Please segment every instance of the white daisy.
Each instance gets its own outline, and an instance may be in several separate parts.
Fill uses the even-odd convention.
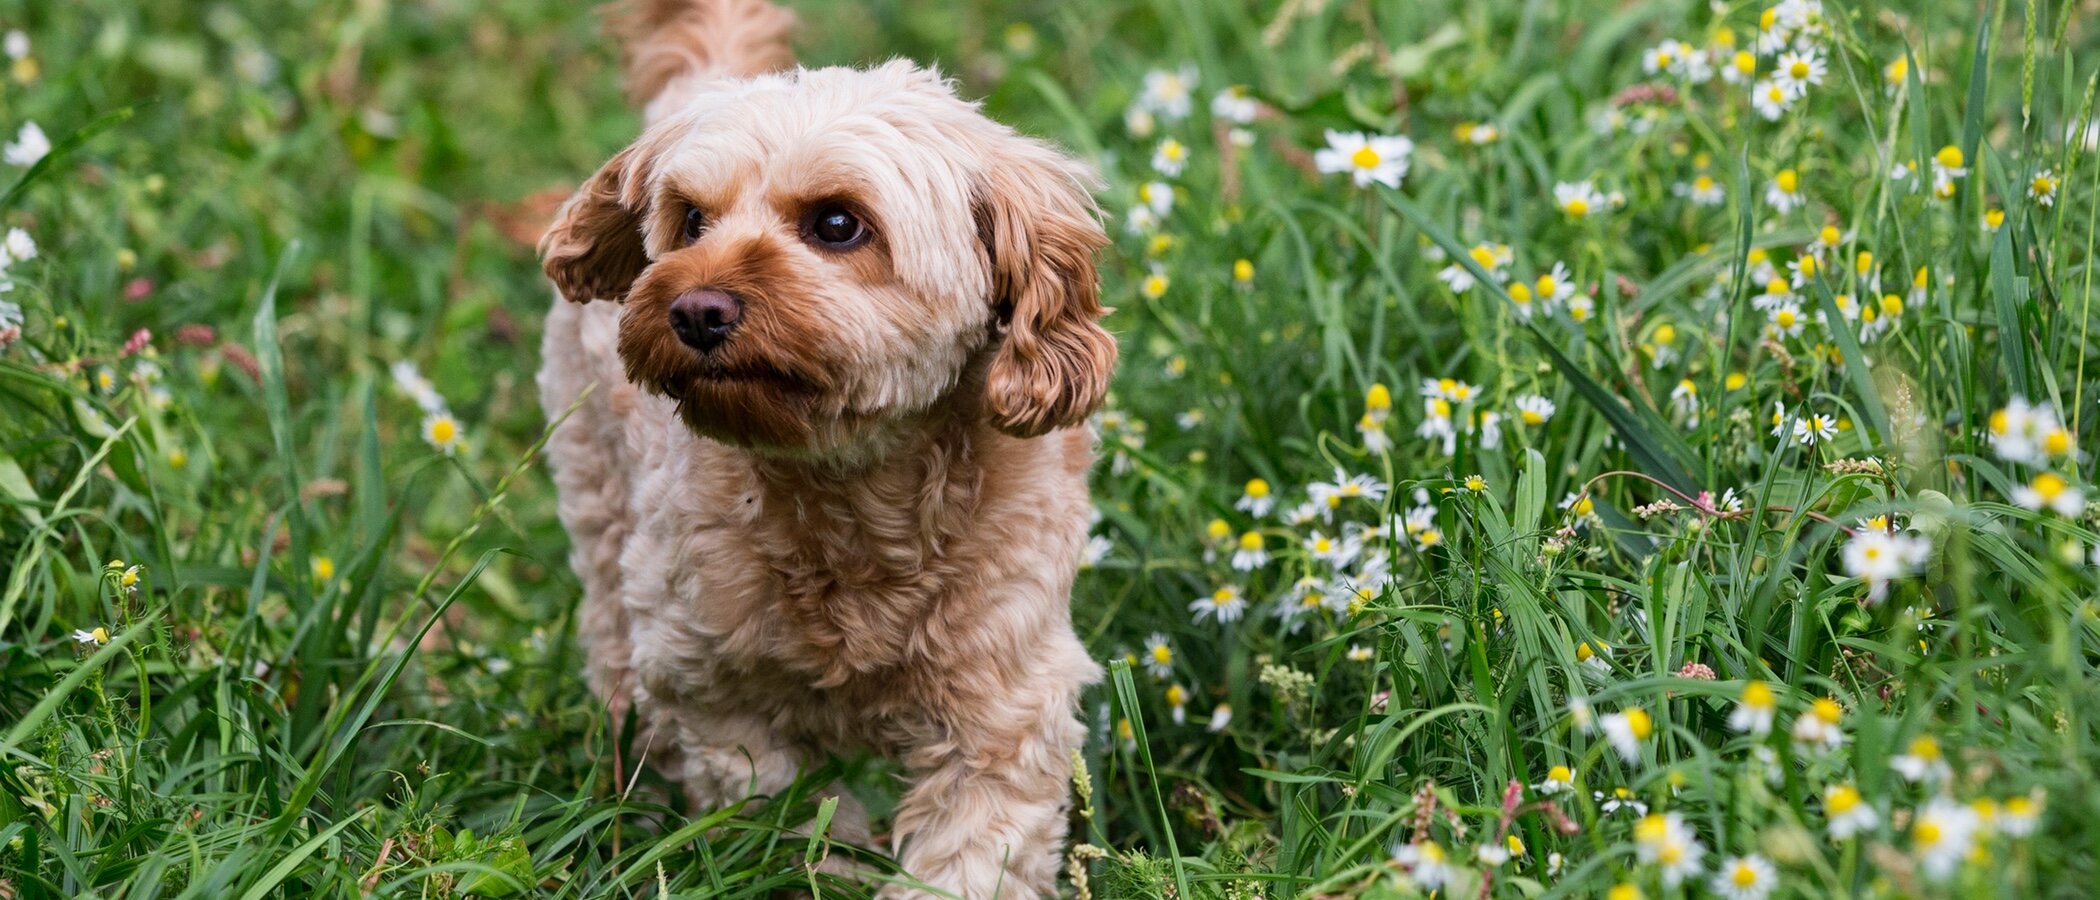
[[[1348,173],[1357,187],[1367,187],[1375,182],[1396,189],[1409,171],[1413,145],[1409,137],[1393,135],[1370,135],[1360,132],[1344,132],[1329,130],[1325,133],[1328,146],[1314,153],[1315,167],[1324,174]]]

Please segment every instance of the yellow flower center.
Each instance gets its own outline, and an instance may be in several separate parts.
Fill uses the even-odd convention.
[[[1923,819],[1914,827],[1914,840],[1920,847],[1930,847],[1935,846],[1941,841],[1943,834],[1942,829],[1938,822],[1931,819]]]
[[[1557,765],[1550,768],[1546,780],[1569,784],[1573,779],[1573,774],[1569,767],[1562,765]]]
[[[1766,288],[1766,294],[1774,296],[1783,296],[1791,293],[1791,286],[1789,282],[1781,278],[1774,278],[1767,283]]]
[[[1959,147],[1952,145],[1944,146],[1935,156],[1935,160],[1943,167],[1950,169],[1957,169],[1962,167],[1965,161],[1965,155]]]
[[[1594,503],[1589,497],[1585,496],[1577,501],[1572,507],[1572,511],[1578,516],[1589,516],[1594,510]]]
[[[2042,442],[2045,452],[2053,456],[2060,456],[2069,453],[2072,448],[2072,437],[2070,432],[2062,427],[2058,427],[2047,434]]]
[[[2053,501],[2064,493],[2068,487],[2068,483],[2063,477],[2052,472],[2044,472],[2036,476],[2030,486],[2037,496],[2046,502]]]
[[[1740,51],[1735,54],[1733,62],[1736,70],[1743,75],[1753,75],[1756,70],[1756,58],[1754,54],[1748,51]]]
[[[433,442],[440,444],[450,443],[457,436],[457,426],[453,421],[447,418],[440,418],[432,422],[430,430],[430,437]]]
[[[1360,169],[1374,169],[1382,162],[1380,155],[1367,144],[1354,152],[1350,157],[1351,163]]]
[[[1269,483],[1264,479],[1257,478],[1249,480],[1244,488],[1247,496],[1259,499],[1269,496],[1271,489]]]
[[[1804,60],[1796,59],[1789,68],[1789,73],[1795,80],[1804,80],[1811,74],[1811,66]]]
[[[1545,420],[1543,416],[1535,410],[1527,409],[1520,412],[1520,418],[1525,424],[1534,426],[1542,424]]]
[[[1940,747],[1932,737],[1920,737],[1913,741],[1909,748],[1910,755],[1922,760],[1937,760],[1941,758]]]
[[[2038,195],[2052,195],[2056,188],[2056,182],[2053,178],[2046,176],[2036,176],[2031,183],[2031,190]]]
[[[1861,796],[1857,789],[1849,785],[1842,785],[1832,789],[1826,799],[1826,811],[1833,815],[1842,815],[1856,808],[1861,803]]]
[[[1171,648],[1164,644],[1159,644],[1153,646],[1150,650],[1151,657],[1156,663],[1163,664],[1171,663],[1173,656]]]
[[[1508,293],[1511,300],[1521,305],[1527,305],[1534,299],[1534,295],[1530,288],[1519,281],[1508,286]]]
[[[99,626],[91,631],[91,636],[95,643],[100,644],[108,643],[109,637],[106,628]]]
[[[1626,712],[1625,719],[1630,733],[1638,740],[1646,740],[1653,734],[1653,725],[1652,720],[1645,710],[1637,708]]]
[[[1738,862],[1734,867],[1730,876],[1731,882],[1739,888],[1747,888],[1756,884],[1759,879],[1757,870],[1746,862]]]
[[[1829,725],[1835,725],[1840,721],[1843,711],[1842,707],[1833,699],[1827,697],[1817,699],[1812,706],[1812,714],[1818,719]]]
[[[1746,684],[1740,701],[1746,706],[1758,709],[1769,709],[1774,707],[1776,700],[1774,693],[1768,685],[1760,681],[1753,681]]]
[[[1485,245],[1477,245],[1469,250],[1469,254],[1473,261],[1484,269],[1492,269],[1498,264],[1493,249]]]
[[[1213,519],[1206,527],[1207,535],[1213,540],[1221,540],[1231,535],[1230,526],[1224,519]]]
[[[1240,259],[1234,262],[1232,272],[1235,280],[1241,282],[1251,281],[1254,275],[1254,267],[1250,260]]]
[[[1264,549],[1264,539],[1258,532],[1250,532],[1243,533],[1240,539],[1240,548],[1248,551],[1258,551]]]
[[[1579,197],[1568,199],[1565,205],[1565,211],[1571,215],[1579,217],[1586,216],[1590,210],[1590,204],[1586,199]]]
[[[1797,192],[1799,183],[1798,173],[1793,169],[1784,169],[1775,176],[1775,183],[1785,194],[1792,194]]]
[[[1791,309],[1782,308],[1775,313],[1774,321],[1781,329],[1791,329],[1796,325],[1798,318],[1797,314]]]

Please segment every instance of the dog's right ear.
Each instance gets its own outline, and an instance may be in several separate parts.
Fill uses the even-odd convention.
[[[646,201],[644,191],[654,155],[638,142],[617,154],[566,201],[538,245],[545,272],[566,300],[581,303],[597,299],[624,301],[635,279],[649,262],[644,246],[642,218]]]

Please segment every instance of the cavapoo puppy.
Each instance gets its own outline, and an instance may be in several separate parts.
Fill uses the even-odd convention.
[[[793,17],[761,0],[630,0],[612,18],[647,127],[569,199],[540,245],[546,272],[562,296],[548,315],[539,385],[550,417],[567,413],[549,448],[583,601],[589,682],[620,721],[636,716],[632,747],[704,808],[777,791],[831,752],[873,751],[902,761],[912,780],[894,815],[895,850],[910,877],[964,898],[1051,896],[1066,825],[1071,754],[1085,734],[1076,714],[1080,690],[1101,675],[1072,631],[1067,603],[1090,515],[1085,477],[1095,448],[1084,422],[1103,399],[1118,349],[1104,329],[1092,256],[1105,242],[1086,169],[1048,145],[987,119],[936,72],[900,61],[865,69],[796,69],[786,41]],[[836,837],[865,841],[866,817],[844,796]],[[892,884],[885,897],[927,896]]]

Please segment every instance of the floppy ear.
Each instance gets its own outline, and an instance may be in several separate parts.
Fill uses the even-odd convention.
[[[997,428],[1016,436],[1031,437],[1080,423],[1097,408],[1105,396],[1118,354],[1116,340],[1096,321],[1104,314],[1092,255],[1108,242],[1086,184],[1094,179],[1086,169],[1039,142],[1016,137],[992,156],[994,167],[980,175],[974,199],[978,229],[988,257],[995,310],[1006,331],[986,375],[986,411]]]
[[[580,303],[600,298],[623,302],[635,278],[648,263],[642,235],[642,185],[647,179],[648,161],[653,157],[638,143],[619,152],[565,202],[539,244],[544,271],[567,300]]]

